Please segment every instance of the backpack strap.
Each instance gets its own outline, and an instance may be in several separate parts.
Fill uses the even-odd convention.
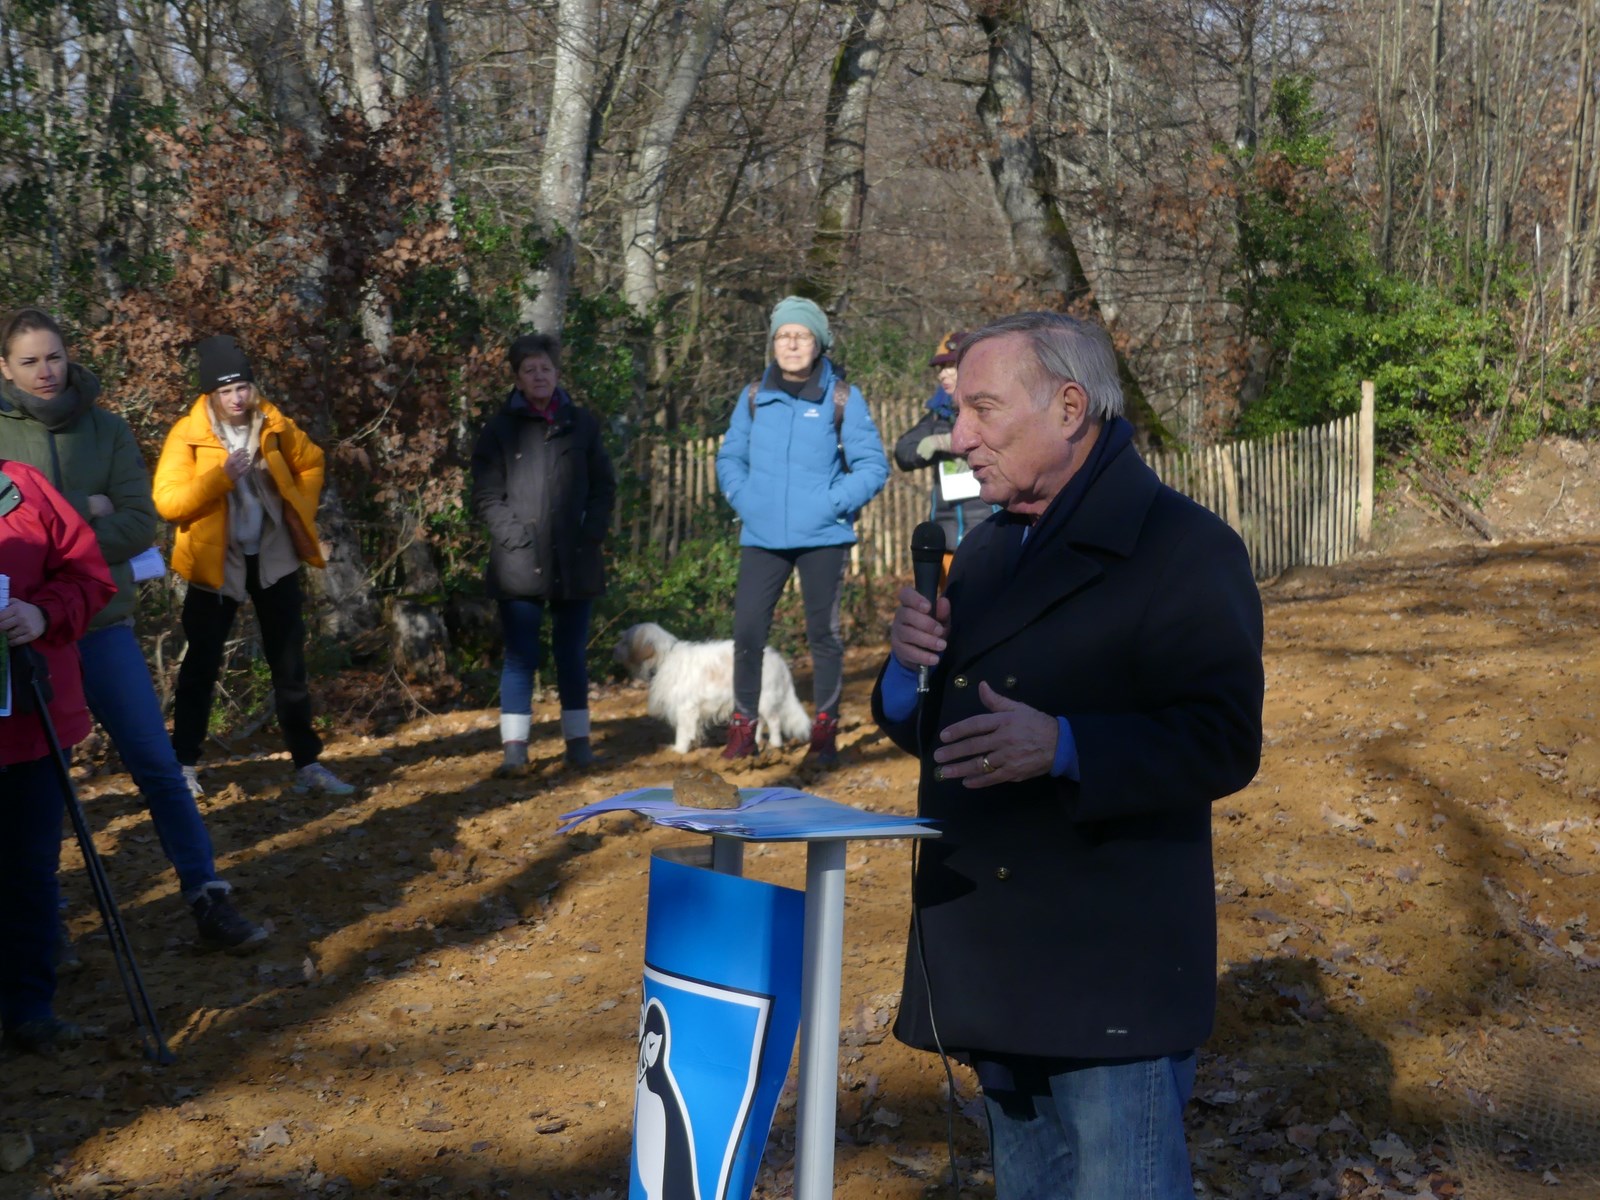
[[[837,452],[841,469],[845,473],[851,472],[844,448],[842,430],[848,394],[848,386],[846,382],[844,394],[840,395],[839,384],[845,382],[841,374],[830,383]],[[759,380],[748,385],[745,396],[749,417],[753,422],[756,412],[755,398]]]
[[[845,474],[852,473],[846,456],[842,431],[846,404],[848,399],[849,386],[841,374],[830,384],[833,400],[833,412],[837,452],[841,469]],[[843,396],[840,391],[841,383],[844,387]]]

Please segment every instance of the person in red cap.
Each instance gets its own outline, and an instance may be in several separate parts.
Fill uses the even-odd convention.
[[[896,442],[894,456],[897,466],[904,472],[934,467],[928,519],[938,523],[946,535],[945,571],[946,575],[957,546],[971,529],[989,517],[995,508],[978,497],[978,484],[962,458],[951,450],[951,437],[955,420],[954,397],[958,378],[957,359],[963,333],[951,332],[942,339],[929,363],[937,373],[937,388],[927,403],[925,416]]]
[[[197,769],[226,643],[237,609],[248,595],[254,605],[273,686],[277,719],[294,762],[296,790],[347,796],[355,789],[321,764],[322,743],[314,728],[304,652],[305,632],[298,566],[324,567],[314,520],[324,478],[324,452],[287,416],[257,392],[250,362],[234,337],[218,334],[199,343],[199,383],[203,394],[169,432],[154,476],[154,501],[161,517],[177,526],[171,567],[189,582],[181,619],[188,643],[174,696],[173,747],[192,792],[202,794]]]

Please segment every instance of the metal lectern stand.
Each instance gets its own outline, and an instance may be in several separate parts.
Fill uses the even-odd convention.
[[[785,789],[762,789],[750,794],[771,793],[760,815],[781,815],[787,801],[798,816],[786,825],[737,822],[737,816],[746,810],[687,810],[659,802],[647,804],[640,797],[670,795],[669,789],[646,789],[577,811],[585,816],[625,808],[650,816],[659,824],[711,834],[709,869],[725,874],[742,875],[745,842],[805,842],[807,849],[796,1131],[795,1200],[828,1200],[833,1194],[846,857],[847,841],[939,836],[937,829],[912,817],[886,817]]]

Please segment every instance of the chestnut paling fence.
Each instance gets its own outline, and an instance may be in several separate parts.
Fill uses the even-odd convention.
[[[1294,565],[1328,565],[1348,559],[1370,536],[1374,474],[1373,387],[1364,382],[1359,411],[1319,426],[1209,447],[1153,453],[1145,458],[1163,481],[1219,514],[1245,541],[1257,579],[1269,578]],[[716,500],[715,458],[721,438],[710,437],[652,448],[650,482],[651,540],[670,554],[693,536],[709,533],[732,517]],[[932,475],[928,471],[902,472],[892,466],[888,485],[861,514],[849,569],[854,576],[882,577],[906,573],[911,531],[929,516]],[[923,416],[923,402],[912,398],[874,405],[874,418],[892,458],[893,442]]]

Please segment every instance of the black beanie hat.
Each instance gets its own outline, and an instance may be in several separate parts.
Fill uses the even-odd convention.
[[[253,382],[254,378],[250,363],[234,336],[228,335],[214,335],[198,343],[198,379],[201,392],[209,393],[222,386],[243,382]]]

